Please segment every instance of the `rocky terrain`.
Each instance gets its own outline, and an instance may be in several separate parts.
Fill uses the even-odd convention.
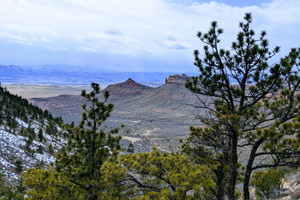
[[[135,81],[130,78],[127,81],[122,83],[110,85],[106,88],[105,87],[104,91],[108,91],[112,96],[116,96],[120,97],[124,96],[125,97],[139,95],[144,94],[151,90],[152,88],[148,86],[143,85],[135,82]]]
[[[285,178],[282,185],[283,190],[281,193],[281,197],[278,199],[283,200],[299,200],[300,198],[300,171],[297,171],[299,172],[289,174],[285,176]]]
[[[198,102],[197,96],[186,89],[184,83],[188,77],[185,75],[173,75],[168,77],[163,85],[155,88],[142,85],[129,78],[127,81],[117,84],[110,85],[102,91],[109,91],[111,95],[109,101],[115,105],[115,108],[107,122],[108,127],[115,127],[124,122],[131,133],[123,136],[125,143],[131,142],[134,143],[136,150],[143,151],[149,151],[153,146],[157,146],[163,150],[170,151],[177,148],[179,140],[189,135],[189,125],[199,125],[199,121],[195,119],[195,114],[200,111],[194,109],[193,105]],[[43,109],[47,109],[55,116],[62,116],[65,122],[69,123],[72,121],[79,122],[81,115],[81,104],[84,103],[80,95],[62,95],[48,98],[34,98],[30,99],[31,102]]]

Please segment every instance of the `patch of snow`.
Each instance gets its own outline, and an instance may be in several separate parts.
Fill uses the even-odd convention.
[[[54,152],[57,152],[67,141],[64,139],[57,136],[46,134],[44,130],[43,131],[46,142],[40,142],[37,138],[33,140],[29,148],[31,149],[26,149],[26,142],[29,138],[19,135],[18,134],[18,130],[14,130],[12,134],[9,130],[5,130],[5,126],[0,126],[0,166],[6,179],[10,181],[14,181],[18,179],[19,175],[15,169],[15,163],[17,160],[21,160],[25,171],[28,169],[33,168],[42,163],[48,165],[55,162],[55,157],[49,154],[47,150],[51,144],[53,146]],[[34,129],[37,134],[41,125],[37,121],[33,121],[29,124]],[[16,120],[20,126],[26,128],[30,126],[23,121],[17,118]],[[43,149],[42,153],[37,152],[40,145]]]
[[[18,118],[15,119],[20,126],[27,128],[29,126],[28,123],[26,123],[20,119]]]

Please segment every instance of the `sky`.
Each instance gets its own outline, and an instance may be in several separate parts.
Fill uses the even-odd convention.
[[[221,44],[223,48],[229,49],[239,30],[238,25],[246,12],[251,12],[253,16],[253,22],[252,27],[258,35],[262,30],[267,31],[267,37],[271,47],[280,46],[282,50],[273,62],[275,62],[288,53],[291,48],[300,46],[300,0],[217,0],[213,1],[207,0],[0,0],[0,64],[4,65],[33,66],[43,66],[89,68],[103,70],[133,71],[142,72],[179,72],[186,73],[198,71],[194,64],[193,51],[198,48],[201,54],[203,45],[196,35],[198,31],[205,32],[209,29],[211,21],[218,21],[219,28],[223,28],[224,32],[221,37]]]

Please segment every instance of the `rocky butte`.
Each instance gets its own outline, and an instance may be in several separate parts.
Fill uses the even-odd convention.
[[[191,77],[189,77],[185,74],[180,75],[176,74],[175,75],[171,75],[167,78],[165,78],[165,84],[170,84],[185,85],[183,84],[187,81],[186,80],[190,78]]]
[[[124,97],[128,96],[132,96],[142,94],[147,91],[151,90],[152,88],[148,86],[143,85],[135,82],[135,81],[130,78],[126,81],[118,84],[114,84],[107,86],[104,91],[108,91],[112,96],[124,96]]]
[[[185,75],[175,75],[168,76],[165,83],[159,87],[149,87],[138,83],[130,78],[124,82],[110,85],[103,91],[109,91],[110,95],[109,101],[115,105],[114,110],[111,114],[111,116],[107,121],[107,125],[111,127],[119,126],[122,122],[126,124],[126,128],[131,132],[124,137],[124,141],[129,140],[134,144],[135,148],[143,152],[151,150],[152,146],[155,146],[162,150],[169,151],[169,144],[167,139],[177,148],[179,139],[186,137],[189,133],[189,125],[199,125],[199,122],[194,115],[201,111],[197,110],[194,114],[195,107],[189,105],[197,104],[198,100],[196,95],[185,88],[184,83],[189,77]],[[80,120],[82,111],[81,106],[84,102],[79,95],[67,95],[63,96],[46,98],[37,98],[31,99],[32,103],[42,108],[47,108],[55,116],[61,116],[67,124],[73,121],[77,124]],[[151,142],[144,142],[144,138],[151,138]]]

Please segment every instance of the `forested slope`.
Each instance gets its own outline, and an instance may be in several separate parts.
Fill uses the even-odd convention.
[[[26,99],[9,93],[5,88],[0,87],[0,165],[1,173],[8,182],[12,183],[17,180],[22,171],[30,168],[39,167],[43,168],[52,162],[54,162],[54,158],[55,152],[64,144],[64,133],[60,127],[63,123],[61,118],[54,118],[48,111],[44,111],[28,102]]]

